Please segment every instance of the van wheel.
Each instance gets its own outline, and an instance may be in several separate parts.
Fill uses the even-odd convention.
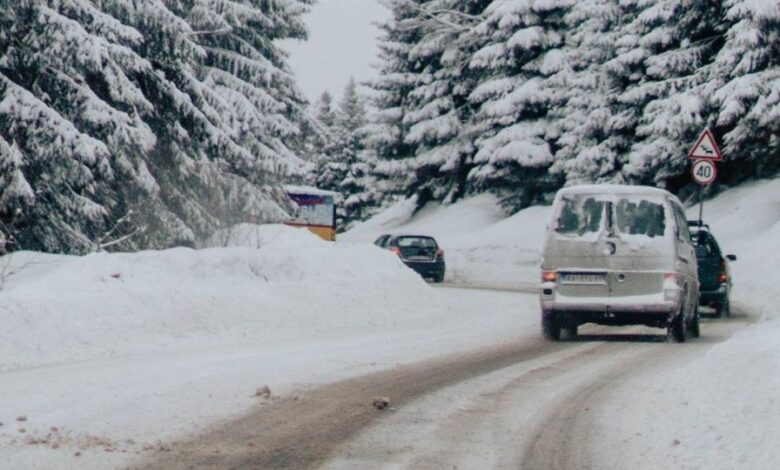
[[[695,338],[700,337],[700,316],[698,307],[696,307],[692,320],[688,326],[688,330],[691,336]]]
[[[674,342],[681,343],[686,342],[686,328],[684,316],[682,312],[679,312],[670,323],[668,327],[668,334]]]
[[[543,336],[547,339],[553,341],[559,341],[561,333],[561,327],[557,320],[550,315],[542,315],[542,328]]]

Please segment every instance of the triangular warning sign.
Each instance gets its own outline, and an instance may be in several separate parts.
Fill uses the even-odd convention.
[[[700,135],[695,144],[689,152],[689,158],[696,159],[705,159],[715,161],[721,161],[723,158],[719,148],[712,133],[709,129],[705,129]]]

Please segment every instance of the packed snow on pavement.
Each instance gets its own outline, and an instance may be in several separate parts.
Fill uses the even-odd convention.
[[[506,218],[494,197],[483,195],[449,206],[432,205],[414,213],[414,201],[405,201],[352,230],[333,245],[303,231],[281,226],[242,226],[211,241],[211,248],[70,257],[24,252],[0,258],[4,287],[0,295],[0,468],[113,468],[164,445],[166,439],[193,433],[269,401],[254,394],[258,387],[268,385],[273,397],[293,393],[298,389],[458,351],[539,334],[537,299],[532,295],[433,288],[404,266],[394,255],[369,244],[382,232],[409,232],[433,234],[445,250],[450,283],[506,287],[532,287],[538,278],[539,253],[550,208],[533,207]],[[766,467],[780,460],[773,438],[780,429],[775,399],[780,373],[780,325],[775,305],[780,227],[780,179],[730,189],[705,205],[705,217],[724,250],[740,257],[732,266],[735,301],[761,315],[761,320],[723,343],[716,344],[699,360],[666,371],[661,382],[628,381],[613,392],[615,406],[603,414],[599,431],[610,437],[641,434],[643,439],[626,439],[621,449],[599,449],[607,465],[619,460],[622,468],[655,468],[668,465],[670,453],[680,467],[719,468]],[[682,403],[679,396],[700,397]]]

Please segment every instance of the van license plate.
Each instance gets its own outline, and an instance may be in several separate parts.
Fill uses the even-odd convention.
[[[565,284],[606,284],[606,275],[603,273],[566,273],[562,275],[562,282]]]

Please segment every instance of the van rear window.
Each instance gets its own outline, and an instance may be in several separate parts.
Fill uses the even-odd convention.
[[[565,197],[557,221],[556,232],[563,234],[571,234],[582,235],[589,232],[598,232],[602,230],[602,221],[606,202],[591,196],[573,196],[571,197]]]
[[[664,206],[660,203],[653,202],[643,199],[635,200],[622,198],[618,201],[615,207],[615,228],[619,233],[634,235],[645,235],[650,237],[661,236],[664,234],[666,223],[665,219]]]
[[[604,196],[597,197],[589,195],[564,196],[557,220],[556,231],[561,234],[582,236],[589,233],[598,233],[605,229],[609,232],[631,235],[643,235],[651,237],[663,235],[666,227],[665,213],[663,204],[640,198],[633,197],[604,200]]]

